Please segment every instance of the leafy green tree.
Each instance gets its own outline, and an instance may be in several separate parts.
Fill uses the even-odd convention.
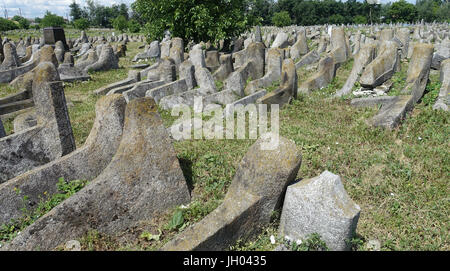
[[[30,21],[25,18],[17,15],[13,17],[12,20],[18,22],[19,24],[19,28],[22,29],[28,29],[30,25]]]
[[[149,39],[154,40],[163,38],[165,30],[169,30],[173,36],[179,37],[186,41],[194,40],[194,42],[207,41],[217,41],[223,39],[227,41],[248,29],[256,22],[256,18],[248,12],[248,0],[136,0],[132,5],[132,9],[139,14],[146,23],[144,29]]]
[[[88,20],[89,19],[84,18],[80,18],[76,20],[73,23],[74,27],[77,29],[81,30],[85,30],[89,28],[90,24]]]
[[[132,19],[128,21],[128,30],[133,33],[138,33],[141,29],[141,25],[136,20]]]
[[[356,24],[367,24],[367,19],[366,17],[361,15],[358,15],[353,18],[353,22]]]
[[[417,17],[418,14],[416,6],[403,0],[399,0],[391,5],[390,9],[388,10],[387,19],[391,22],[413,22],[417,20],[418,16]]]
[[[288,12],[286,11],[282,11],[274,14],[272,18],[272,22],[275,26],[279,27],[288,26],[292,24],[292,21]]]
[[[75,2],[75,0],[73,0],[73,2],[69,5],[70,11],[70,15],[72,19],[72,21],[75,21],[81,18],[82,18],[83,12],[83,11],[80,6],[80,5]]]
[[[41,27],[60,27],[64,26],[65,22],[62,16],[57,16],[57,15],[52,13],[49,11],[47,11],[40,24],[41,24]]]
[[[340,25],[345,23],[346,21],[346,20],[342,15],[338,14],[334,14],[332,15],[328,18],[328,22],[331,24],[333,24]]]
[[[250,14],[256,18],[258,18],[260,23],[263,25],[270,25],[271,21],[274,11],[273,12],[274,6],[274,1],[272,0],[249,0],[249,14]]]
[[[19,26],[11,20],[5,19],[0,17],[0,31],[5,31],[17,29],[19,28]]]
[[[128,27],[128,22],[126,18],[122,15],[120,15],[112,21],[113,28],[121,32],[124,32]]]

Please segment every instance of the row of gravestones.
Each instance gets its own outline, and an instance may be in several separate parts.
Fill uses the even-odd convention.
[[[147,199],[145,193],[122,179],[137,180],[140,176],[128,176],[139,166],[133,161],[154,161],[150,154],[154,145],[142,147],[143,137],[147,135],[154,140],[161,142],[167,141],[167,133],[162,126],[159,118],[146,122],[141,119],[148,108],[156,109],[155,101],[167,92],[176,91],[183,82],[176,79],[177,69],[173,58],[164,58],[148,71],[147,84],[171,80],[174,87],[166,86],[150,93],[154,99],[136,98],[130,101],[126,107],[136,119],[125,117],[125,127],[130,127],[124,135],[132,135],[123,137],[115,155],[108,166],[95,180],[96,185],[90,186],[69,200],[57,207],[55,211],[39,220],[11,243],[8,249],[32,249],[38,246],[50,249],[93,228],[109,233],[123,229],[142,218],[150,219],[155,212],[162,211],[167,207],[158,208],[155,203],[129,202],[128,196],[133,196],[143,193],[143,198]],[[262,144],[263,139],[256,142],[243,159],[223,204],[203,220],[189,228],[166,245],[163,249],[171,250],[188,249],[223,249],[238,239],[253,234],[256,229],[269,220],[268,215],[279,204],[281,193],[289,182],[295,178],[301,159],[291,142],[281,139],[280,147],[274,152],[261,152],[258,144]],[[354,232],[359,214],[359,209],[348,197],[343,189],[338,177],[325,171],[321,176],[289,186],[282,214],[280,232],[293,238],[304,238],[308,233],[317,232],[321,234],[331,249],[348,249],[348,240]],[[414,103],[423,91],[423,78],[427,78],[433,51],[431,45],[419,44],[414,47],[413,57],[408,74],[411,95],[405,95],[410,103]],[[266,67],[253,64],[265,61],[265,53],[258,42],[248,44],[242,62],[239,56],[234,61],[241,65],[229,74],[242,78],[248,72],[258,73]],[[336,27],[331,33],[331,51],[321,59],[321,70],[329,64],[334,70],[337,62],[349,57],[349,47],[342,30]],[[199,92],[208,87],[208,69],[203,66],[205,60],[203,50],[196,46],[189,54],[189,60],[193,63],[190,69],[191,80],[199,78],[203,85],[199,87]],[[83,155],[89,161],[89,140],[81,154],[75,152],[42,167],[47,172],[61,173],[61,163],[72,165],[71,172],[77,172],[75,154]],[[35,183],[30,190],[23,180],[16,183],[11,180],[5,183],[10,184],[4,198],[13,199],[12,192],[20,184],[29,193],[42,184],[30,181],[43,175],[37,168],[31,175],[25,174],[13,179],[28,178],[26,183]],[[176,203],[167,203],[174,205],[186,202],[185,183],[180,182],[171,191],[181,191],[173,198],[181,200]],[[326,202],[319,208],[317,202],[303,199],[297,196],[305,193],[318,194],[319,202]],[[147,127],[142,122],[160,126],[153,131],[159,131],[163,134],[148,134],[140,129]],[[111,94],[100,100],[120,99],[125,105],[126,95]],[[181,57],[179,41],[175,41],[174,49],[168,51]],[[92,194],[100,195],[99,198],[107,202],[104,207],[92,198]],[[390,39],[380,44],[381,52],[389,49]],[[115,195],[116,203],[110,203],[101,195]],[[441,70],[444,78],[448,61],[442,61]],[[237,95],[246,89],[239,88],[229,88]],[[153,214],[139,212],[144,205]],[[149,170],[160,170],[161,164],[157,164]],[[233,79],[227,85],[240,86]],[[138,82],[141,73],[132,73]],[[157,158],[169,164],[166,156]],[[339,216],[329,218],[330,210]],[[48,235],[55,234],[59,236],[49,240]],[[106,187],[107,180],[111,180],[112,187]],[[254,185],[248,184],[249,180],[257,180]],[[16,196],[16,206],[18,206],[20,196]],[[261,184],[267,184],[268,189],[263,189]],[[55,188],[50,180],[49,189]],[[106,213],[104,208],[115,209]],[[306,208],[309,212],[297,212]],[[163,146],[166,151],[171,146]],[[15,200],[7,200],[6,205]],[[286,163],[279,167],[282,160]],[[90,219],[91,223],[86,222],[86,218]],[[323,60],[332,59],[328,63]],[[124,212],[129,216],[124,218]]]
[[[7,223],[20,217],[24,202],[29,209],[35,208],[42,195],[50,196],[56,192],[56,182],[61,176],[67,180],[80,179],[92,180],[85,188],[36,221],[11,242],[1,248],[7,250],[52,249],[93,229],[109,234],[120,232],[143,220],[151,220],[155,215],[190,201],[190,195],[168,133],[157,111],[155,100],[150,98],[137,98],[127,103],[123,95],[115,94],[107,95],[97,102],[95,123],[84,146],[76,150],[65,101],[64,92],[55,63],[44,61],[37,66],[33,76],[32,90],[36,108],[37,125],[1,139],[0,140],[2,183],[0,187],[0,223]],[[279,207],[288,184],[294,181],[301,163],[301,155],[292,141],[281,138],[278,147],[271,151],[263,151],[260,144],[267,143],[267,138],[263,136],[249,150],[240,164],[223,204],[203,220],[189,228],[162,249],[168,250],[197,249],[224,249],[235,241],[252,235],[269,222],[271,214]],[[354,233],[360,210],[348,197],[338,177],[326,172],[317,178],[289,186],[283,212],[281,233],[297,239],[304,238],[314,232],[319,232],[332,250],[348,249],[348,240]],[[333,200],[318,208],[315,202],[296,198],[295,191],[304,189],[316,194],[318,199],[324,196]],[[309,216],[293,219],[290,213],[302,206],[309,209]],[[306,229],[299,227],[314,217],[316,221]],[[258,53],[258,44],[249,46],[249,52]],[[328,221],[329,226],[325,228],[322,220]],[[190,236],[204,236],[197,240]]]
[[[117,45],[112,46],[102,39],[98,39],[95,43],[85,43],[80,47],[87,49],[82,53],[80,53],[76,56],[77,60],[75,63],[73,54],[78,53],[80,48],[75,48],[67,49],[63,42],[59,39],[54,46],[54,54],[55,58],[52,61],[58,70],[61,81],[68,82],[89,80],[88,71],[103,71],[118,68],[119,57],[124,57],[126,53],[126,43],[122,42]],[[2,64],[3,67],[9,67],[9,69],[0,72],[0,78],[3,78],[5,82],[10,82],[11,86],[19,90],[19,92],[0,99],[0,115],[10,114],[33,106],[31,86],[34,71],[40,60],[39,55],[42,50],[50,50],[48,45],[41,46],[35,45],[27,47],[31,53],[28,62],[21,64],[22,59],[17,56],[14,45],[10,42],[6,42],[4,46],[5,58]]]
[[[143,52],[136,55],[135,59],[151,57],[157,59],[157,63],[139,72],[139,79],[134,71],[127,79],[97,90],[98,94],[122,93],[129,100],[146,95],[155,99],[163,109],[170,109],[179,104],[194,106],[194,97],[199,96],[205,99],[203,106],[212,104],[225,105],[234,103],[241,104],[258,102],[270,104],[276,103],[281,105],[287,103],[299,93],[307,93],[327,86],[335,76],[337,68],[353,56],[355,60],[351,73],[344,87],[336,93],[336,96],[348,95],[357,81],[364,87],[363,94],[372,93],[383,96],[369,101],[381,100],[385,106],[397,101],[401,104],[399,112],[373,121],[373,125],[392,128],[398,125],[400,119],[411,109],[410,102],[404,97],[384,97],[390,86],[388,79],[400,68],[400,60],[413,56],[413,63],[418,63],[415,59],[426,60],[430,55],[414,54],[414,48],[421,47],[425,42],[422,37],[431,33],[437,33],[436,52],[431,48],[430,66],[440,70],[440,63],[449,57],[450,44],[448,38],[448,29],[440,31],[443,25],[436,24],[428,27],[428,32],[423,30],[424,26],[416,26],[412,31],[408,28],[385,28],[371,27],[363,35],[360,29],[349,38],[342,27],[327,26],[326,33],[324,27],[318,27],[289,29],[288,33],[279,30],[276,35],[265,30],[263,36],[259,27],[244,40],[242,38],[235,40],[235,48],[231,54],[221,53],[213,48],[208,51],[201,50],[205,46],[200,44],[191,47],[188,53],[184,53],[183,41],[178,38],[161,42],[153,41]],[[414,64],[411,69],[407,89],[402,93],[409,94],[417,92],[414,99],[416,103],[424,93],[424,81],[428,76],[426,65],[422,68]],[[297,91],[297,81],[296,68],[317,65],[317,72],[302,82]],[[268,93],[263,89],[277,81],[282,81],[281,87],[274,92]],[[317,50],[308,51],[307,36],[313,38],[318,44]],[[224,81],[224,90],[218,92],[212,81]],[[447,99],[441,98],[434,108],[444,108]],[[410,33],[418,37],[421,41],[410,40]],[[442,98],[446,90],[442,89],[441,93]],[[270,48],[265,48],[265,44],[271,44]],[[418,90],[410,89],[413,84]],[[420,79],[416,74],[419,69]],[[416,84],[421,80],[422,84]],[[148,77],[143,81],[139,80]]]

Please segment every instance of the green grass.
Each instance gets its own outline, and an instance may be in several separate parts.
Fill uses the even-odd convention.
[[[15,219],[8,223],[0,225],[0,244],[3,242],[8,242],[18,235],[20,231],[24,230],[28,226],[47,213],[66,199],[73,195],[80,190],[89,182],[80,180],[75,180],[68,182],[64,181],[64,178],[60,178],[56,185],[60,193],[56,193],[49,197],[48,197],[45,192],[37,206],[37,208],[31,211],[27,210],[26,206],[27,196],[23,197],[24,204],[24,208],[22,210],[23,214],[21,218]],[[15,192],[20,193],[20,190]]]
[[[352,242],[355,250],[364,250],[367,242],[373,239],[380,241],[383,250],[450,250],[449,229],[449,201],[450,157],[449,152],[450,116],[447,112],[431,110],[438,93],[440,84],[436,75],[431,75],[425,96],[399,128],[389,131],[368,126],[365,122],[376,114],[376,108],[357,108],[349,106],[349,100],[344,98],[333,99],[332,95],[344,84],[353,64],[351,59],[338,69],[336,78],[324,89],[300,97],[280,110],[280,134],[295,142],[303,156],[298,178],[312,178],[327,170],[340,175],[348,194],[362,209],[356,236]],[[80,240],[84,250],[153,250],[159,248],[188,226],[199,221],[212,211],[222,202],[240,161],[254,140],[194,140],[173,143],[189,187],[192,191],[192,202],[185,208],[178,207],[158,216],[156,220],[127,233],[130,238],[123,238],[122,232],[115,236],[106,236],[97,232],[91,232]],[[83,144],[92,126],[95,116],[94,107],[98,97],[91,94],[94,89],[127,77],[127,69],[122,69],[92,74],[92,80],[85,83],[66,84],[66,96],[75,104],[69,110],[77,145]],[[275,246],[270,243],[270,235],[277,237],[277,244],[283,241],[277,236],[279,217],[273,220],[259,235],[249,240],[239,242],[231,248],[237,250],[272,250]],[[403,63],[401,71],[393,76],[393,95],[402,88],[407,69]],[[169,127],[176,118],[167,111],[160,110],[165,126]],[[303,68],[298,71],[300,85],[312,72]],[[125,67],[134,53],[129,53],[126,59],[121,59],[121,66]],[[317,244],[317,238],[312,238],[311,245]],[[290,247],[297,250],[305,250],[305,247]],[[137,50],[130,45],[129,50]]]

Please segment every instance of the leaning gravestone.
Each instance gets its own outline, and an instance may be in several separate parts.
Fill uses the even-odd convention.
[[[55,45],[57,41],[61,41],[63,43],[65,50],[69,50],[66,40],[64,30],[62,27],[47,27],[49,28],[44,28],[43,32],[44,34],[44,43],[50,45]]]
[[[139,98],[130,102],[126,107],[123,137],[116,153],[111,162],[102,173],[82,190],[66,200],[27,228],[5,248],[11,250],[50,250],[70,240],[81,237],[92,229],[107,234],[116,234],[138,225],[139,221],[151,221],[155,216],[181,204],[187,204],[190,200],[189,191],[168,133],[157,111],[157,104],[150,98]]]
[[[43,195],[50,196],[58,192],[56,183],[61,176],[67,181],[78,180],[91,180],[96,178],[106,167],[110,163],[112,158],[115,154],[122,137],[126,102],[122,95],[117,94],[102,97],[96,104],[96,116],[93,127],[84,145],[71,153],[44,165],[29,171],[8,181],[0,186],[0,225],[23,216],[22,208],[26,203],[28,212],[35,209],[38,205]]]
[[[5,138],[0,139],[0,184],[33,168],[47,163],[71,152],[76,148],[66,104],[62,82],[59,81],[59,75],[54,65],[49,62],[44,62],[39,64],[35,71],[32,88],[34,102],[36,111],[37,125],[30,129],[12,135]]]
[[[188,228],[165,245],[162,249],[168,251],[179,250],[183,251],[190,250],[225,250],[239,239],[245,239],[257,233],[260,228],[269,223],[273,212],[280,207],[282,196],[288,184],[295,179],[301,164],[301,154],[293,141],[279,136],[278,146],[271,145],[270,137],[277,136],[273,134],[263,134],[249,149],[237,168],[235,175],[222,204],[202,220]],[[276,147],[270,150],[266,150],[269,146]]]

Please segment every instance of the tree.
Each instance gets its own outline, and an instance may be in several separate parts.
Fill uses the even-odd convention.
[[[275,13],[274,14],[272,18],[272,22],[275,26],[279,27],[288,26],[292,24],[292,21],[288,12],[286,11],[283,11]]]
[[[154,40],[163,38],[165,30],[169,30],[174,37],[179,37],[187,42],[191,40],[195,42],[206,41],[214,42],[223,39],[227,41],[248,29],[255,23],[255,17],[248,13],[248,4],[247,0],[136,0],[132,5],[132,9],[139,14],[146,23],[144,29],[149,39]]]
[[[138,33],[141,29],[141,25],[136,20],[132,19],[128,21],[128,30],[133,33]]]
[[[391,5],[390,9],[388,10],[387,19],[392,22],[413,22],[417,20],[417,9],[415,5],[409,3],[404,0],[399,0]]]
[[[272,0],[249,0],[249,14],[250,14],[256,18],[259,18],[260,23],[263,25],[269,25],[271,24],[271,20],[274,12],[274,1]]]
[[[6,31],[11,30],[18,29],[18,25],[13,22],[13,21],[6,19],[0,17],[0,31]]]
[[[90,25],[89,21],[85,18],[80,18],[76,20],[73,23],[75,28],[80,30],[84,30],[88,29]]]
[[[18,22],[20,30],[21,29],[28,29],[30,25],[30,22],[25,18],[17,15],[13,17],[12,20]]]
[[[70,11],[70,15],[72,19],[72,21],[75,21],[81,18],[82,18],[83,13],[81,7],[80,9],[80,5],[75,2],[75,0],[69,5]]]
[[[366,17],[361,15],[358,15],[353,18],[353,22],[356,24],[367,24],[367,19]]]
[[[124,32],[128,27],[128,22],[126,18],[122,15],[120,15],[112,21],[113,28],[121,32]]]
[[[332,15],[328,18],[328,22],[331,24],[333,24],[340,25],[345,23],[345,19],[342,15],[338,14],[334,14]]]
[[[41,23],[41,27],[62,27],[65,23],[63,17],[57,15],[50,12],[51,11],[46,11],[46,13],[44,17],[42,19],[40,25]]]

